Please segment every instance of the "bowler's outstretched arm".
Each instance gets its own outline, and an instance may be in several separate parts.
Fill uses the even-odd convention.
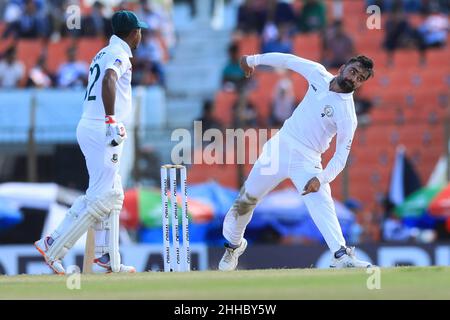
[[[261,54],[246,56],[246,62],[249,68],[253,68],[258,65],[265,65],[280,68],[288,69],[296,72],[303,76],[307,80],[309,81],[310,76],[313,71],[326,71],[326,69],[320,64],[316,62],[296,56],[291,54],[275,53],[267,53],[265,54]]]

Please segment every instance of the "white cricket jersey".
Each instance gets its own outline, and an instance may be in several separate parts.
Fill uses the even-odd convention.
[[[337,133],[336,151],[327,166],[317,177],[322,184],[331,182],[344,168],[349,154],[353,138],[357,125],[357,119],[353,99],[353,93],[337,93],[329,90],[330,81],[334,78],[321,64],[289,54],[273,53],[249,56],[246,62],[252,67],[260,64],[274,67],[290,69],[302,75],[310,83],[306,94],[295,110],[290,118],[286,120],[279,133],[291,139],[294,145],[298,145],[301,153],[311,160],[321,160],[321,155],[329,148],[331,140]]]
[[[116,72],[118,79],[116,83],[115,112],[116,121],[122,122],[127,118],[131,111],[132,104],[131,90],[132,68],[130,60],[132,56],[131,50],[127,43],[118,37],[114,35],[110,38],[109,45],[100,50],[93,59],[90,66],[89,80],[87,86],[83,108],[83,113],[82,118],[105,120],[105,111],[102,98],[102,82],[106,69],[111,69]]]

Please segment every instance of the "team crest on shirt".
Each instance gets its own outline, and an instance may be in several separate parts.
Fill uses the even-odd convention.
[[[334,110],[332,106],[328,105],[327,104],[324,108],[323,113],[321,113],[321,117],[326,117],[324,116],[331,117],[332,117],[334,113]]]
[[[123,62],[119,59],[116,59],[113,65],[119,68],[121,67],[122,63]]]
[[[113,154],[112,158],[111,159],[111,160],[113,163],[117,163],[118,159],[118,154]]]

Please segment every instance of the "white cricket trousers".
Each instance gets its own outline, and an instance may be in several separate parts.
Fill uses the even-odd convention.
[[[321,155],[295,143],[281,131],[265,143],[261,154],[255,163],[245,183],[245,191],[252,197],[258,198],[258,202],[269,192],[285,179],[290,178],[303,199],[314,222],[323,236],[331,252],[335,252],[346,244],[337,217],[329,183],[321,185],[319,191],[302,196],[303,189],[309,179],[313,178],[322,171],[321,160]],[[223,236],[232,244],[237,245],[241,243],[246,227],[250,221],[253,213],[236,217],[230,210],[225,217],[223,229]]]
[[[120,181],[119,170],[120,159],[123,147],[123,143],[115,147],[107,145],[106,126],[103,120],[89,119],[82,118],[77,127],[77,140],[84,155],[89,176],[89,186],[85,195],[89,198],[102,194],[114,188],[122,188]]]

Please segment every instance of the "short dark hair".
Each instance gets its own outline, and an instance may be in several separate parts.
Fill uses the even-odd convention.
[[[123,31],[118,31],[114,32],[115,35],[123,40],[123,39],[127,38],[134,29],[129,29],[131,30]]]
[[[345,63],[345,67],[346,66],[352,63],[358,63],[365,69],[369,72],[369,75],[366,80],[369,78],[374,76],[374,71],[373,69],[374,65],[373,60],[363,55],[359,55],[351,58]]]

